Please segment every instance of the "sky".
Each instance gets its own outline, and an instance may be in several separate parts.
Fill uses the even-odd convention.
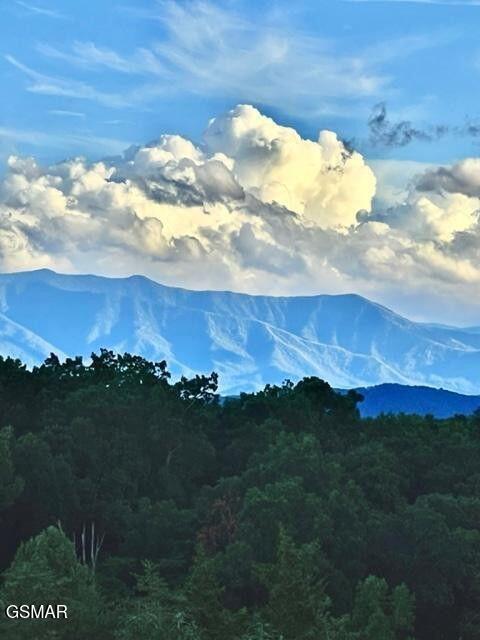
[[[94,272],[106,275],[141,273],[168,284],[198,288],[227,288],[252,293],[291,295],[355,291],[415,319],[480,326],[480,110],[477,87],[480,79],[479,0],[329,0],[310,2],[241,1],[69,0],[13,0],[0,4],[0,71],[3,89],[0,105],[0,271],[12,271],[46,267],[67,272]]]

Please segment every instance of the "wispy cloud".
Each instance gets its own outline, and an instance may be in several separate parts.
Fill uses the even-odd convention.
[[[74,41],[70,52],[66,52],[45,43],[37,44],[37,51],[44,56],[62,61],[74,66],[95,71],[107,69],[117,72],[128,74],[152,74],[166,77],[168,71],[151,50],[144,48],[139,48],[129,57],[124,56],[111,49],[98,46],[92,42],[82,42]]]
[[[84,82],[46,75],[39,72],[24,64],[11,55],[6,55],[5,59],[32,80],[31,84],[27,88],[28,91],[39,94],[61,96],[94,101],[108,107],[115,108],[120,108],[130,106],[134,103],[134,97],[132,96],[104,92]]]
[[[118,154],[124,151],[132,142],[113,138],[91,135],[87,133],[77,133],[67,134],[47,133],[43,131],[22,129],[5,127],[0,127],[0,142],[5,141],[10,141],[14,143],[21,143],[35,147],[52,149],[85,150],[93,150],[97,153],[112,154]]]
[[[404,119],[392,121],[388,118],[386,103],[378,103],[373,109],[368,121],[368,125],[370,132],[370,143],[375,146],[396,147],[404,147],[415,141],[426,142],[434,142],[446,136],[467,137],[477,139],[480,135],[480,123],[467,118],[463,124],[449,125],[442,123],[423,125],[415,125],[410,120]]]
[[[52,141],[52,136],[49,135],[43,132],[18,129],[16,128],[0,127],[0,141],[11,140],[9,141],[26,143],[35,146],[42,146]]]
[[[16,4],[32,14],[58,19],[64,19],[66,16],[54,10],[24,2],[23,0],[16,0]]]
[[[156,13],[149,13],[149,18],[161,22],[166,35],[163,40],[134,51],[129,55],[89,42],[74,42],[69,50],[61,50],[46,43],[40,44],[37,49],[42,55],[91,72],[108,70],[118,73],[150,77],[150,84],[135,92],[135,99],[146,102],[164,91],[227,96],[237,100],[273,105],[281,104],[284,111],[300,115],[315,114],[321,109],[335,110],[333,105],[340,99],[353,100],[384,94],[391,80],[383,71],[383,66],[388,60],[431,45],[432,38],[414,37],[406,38],[355,54],[348,54],[333,43],[265,17],[260,25],[231,10],[200,0],[188,3],[166,2],[159,4]]]
[[[86,114],[81,112],[72,111],[66,110],[52,109],[48,111],[49,114],[62,117],[80,118],[82,119],[86,117]]]
[[[301,31],[282,24],[271,23],[266,16],[261,26],[230,10],[226,10],[208,2],[197,1],[186,5],[174,2],[162,4],[162,12],[158,15],[168,35],[165,40],[154,45],[153,52],[167,67],[175,71],[176,82],[184,89],[199,93],[204,92],[240,96],[246,100],[268,104],[278,104],[280,100],[287,110],[296,111],[301,103],[309,109],[318,107],[318,102],[341,97],[355,97],[373,95],[388,83],[388,78],[372,64],[369,58],[361,54],[351,55],[338,51],[332,44],[319,37],[313,37]]]
[[[63,50],[46,43],[39,44],[36,49],[43,56],[88,73],[88,83],[42,74],[10,56],[6,58],[32,80],[28,91],[91,100],[115,108],[145,104],[166,93],[208,95],[277,107],[281,105],[284,112],[301,117],[314,116],[319,113],[337,113],[336,106],[342,100],[344,106],[360,108],[363,101],[388,97],[392,86],[392,79],[385,70],[390,62],[440,44],[452,34],[410,35],[367,47],[360,51],[349,52],[347,42],[333,42],[311,34],[266,15],[259,24],[234,11],[203,0],[194,0],[186,3],[168,1],[157,4],[157,13],[149,14],[151,19],[161,22],[165,38],[127,54],[90,42],[74,41],[70,48]],[[96,86],[96,74],[107,70],[114,73],[129,74],[139,85],[121,94],[108,94]],[[136,78],[145,78],[142,86]]]

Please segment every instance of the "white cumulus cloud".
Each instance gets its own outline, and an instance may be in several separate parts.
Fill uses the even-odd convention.
[[[49,267],[62,271],[124,275],[142,273],[163,282],[195,288],[228,288],[252,293],[295,294],[355,291],[411,311],[411,315],[424,316],[447,309],[446,302],[458,313],[442,319],[460,318],[467,307],[472,318],[478,311],[478,289],[480,284],[479,159],[467,159],[451,167],[429,167],[412,180],[409,188],[399,191],[399,202],[382,199],[375,206],[376,177],[360,153],[349,151],[333,132],[321,131],[316,141],[303,139],[294,129],[283,127],[250,106],[241,105],[208,123],[203,142],[199,147],[181,136],[163,135],[154,143],[130,149],[119,159],[91,163],[80,157],[44,168],[31,158],[10,157],[5,177],[0,183],[0,271]]]

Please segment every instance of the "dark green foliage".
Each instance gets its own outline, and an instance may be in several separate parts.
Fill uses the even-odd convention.
[[[19,547],[12,565],[5,573],[0,598],[6,604],[63,604],[68,606],[68,620],[8,620],[0,618],[0,636],[6,640],[35,640],[39,638],[55,638],[69,640],[82,640],[86,637],[100,640],[105,634],[105,618],[101,609],[101,604],[91,571],[77,560],[73,545],[58,528],[50,527],[42,533]]]
[[[387,581],[370,575],[366,580],[362,581],[357,587],[351,621],[351,627],[366,640],[407,640],[413,628],[414,614],[414,600],[405,585],[399,585],[390,594]]]
[[[12,505],[21,493],[23,489],[23,481],[16,475],[12,455],[12,440],[13,436],[11,428],[5,427],[0,432],[0,514],[6,509]]]
[[[151,363],[140,357],[103,350],[86,366],[79,357],[62,363],[55,355],[30,372],[18,360],[0,359],[0,570],[3,574],[0,595],[2,603],[58,603],[70,605],[69,622],[0,621],[0,636],[9,640],[53,638],[119,640],[407,640],[480,640],[480,432],[478,416],[439,420],[409,416],[387,416],[361,421],[357,410],[358,394],[337,395],[327,384],[313,377],[219,403],[216,374],[170,382],[165,362]]]
[[[194,620],[191,616],[186,598],[180,594],[173,593],[169,588],[166,582],[159,576],[158,567],[146,560],[143,564],[143,573],[136,576],[136,597],[123,604],[122,608],[118,612],[117,630],[115,634],[115,640],[159,640],[201,640],[202,635]]]
[[[282,527],[280,531],[275,561],[269,566],[259,568],[260,577],[265,584],[269,595],[264,615],[272,627],[280,631],[285,640],[300,640],[328,638],[328,611],[330,603],[325,591],[325,586],[322,573],[323,563],[318,545],[313,543],[297,548]]]

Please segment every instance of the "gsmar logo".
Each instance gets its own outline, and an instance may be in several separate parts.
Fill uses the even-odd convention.
[[[10,619],[68,619],[67,605],[55,605],[49,604],[33,605],[24,604],[20,605],[12,604],[6,607],[5,612],[5,616]]]

